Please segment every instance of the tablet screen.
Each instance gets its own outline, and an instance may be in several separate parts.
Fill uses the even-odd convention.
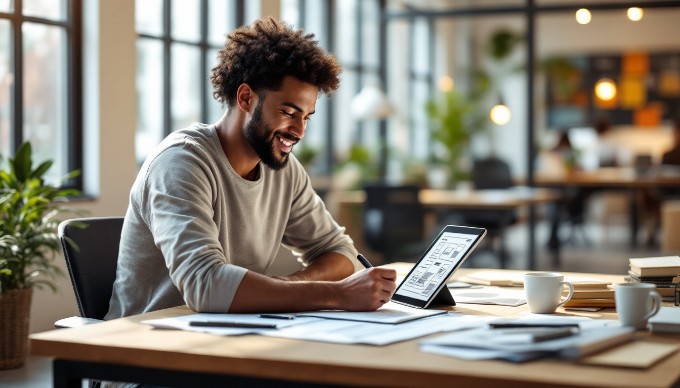
[[[392,297],[393,301],[421,308],[427,307],[442,288],[455,269],[459,267],[479,243],[486,233],[486,229],[458,226],[449,226],[445,227],[415,265],[399,286]]]

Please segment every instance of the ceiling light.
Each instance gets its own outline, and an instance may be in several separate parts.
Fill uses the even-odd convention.
[[[439,88],[442,92],[448,92],[454,89],[454,83],[453,79],[449,76],[442,76],[439,80],[438,84]]]
[[[577,10],[575,15],[576,21],[580,24],[584,25],[589,23],[591,21],[592,17],[591,12],[587,9],[583,8],[578,10]]]
[[[511,117],[511,111],[507,106],[502,103],[498,103],[497,105],[493,106],[490,112],[490,118],[493,123],[497,125],[505,125],[510,121]]]
[[[595,94],[597,98],[603,101],[609,101],[615,98],[617,94],[617,86],[612,80],[607,78],[603,78],[598,81],[595,86]]]
[[[642,8],[636,7],[632,7],[627,9],[627,17],[632,21],[639,21],[643,18],[644,14],[644,12]]]

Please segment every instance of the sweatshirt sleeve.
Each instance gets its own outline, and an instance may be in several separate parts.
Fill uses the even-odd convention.
[[[307,265],[324,253],[335,252],[344,256],[352,262],[355,272],[364,268],[356,258],[358,252],[354,246],[352,239],[345,232],[346,228],[339,226],[326,208],[323,202],[313,189],[309,176],[297,159],[291,158],[290,167],[294,169],[293,174],[295,191],[290,215],[282,243],[293,252],[303,264]]]
[[[224,252],[218,240],[218,229],[213,219],[213,204],[216,195],[215,180],[206,161],[208,156],[202,155],[197,146],[188,142],[170,147],[156,157],[150,165],[145,179],[143,208],[141,213],[145,215],[145,221],[153,235],[155,245],[161,250],[171,279],[182,295],[186,304],[193,310],[201,312],[227,312],[240,283],[247,269],[227,263]]]

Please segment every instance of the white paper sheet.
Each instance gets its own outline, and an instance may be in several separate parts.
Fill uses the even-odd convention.
[[[388,302],[379,309],[375,311],[365,312],[337,311],[318,311],[299,313],[298,316],[315,317],[330,319],[346,320],[377,323],[387,323],[392,324],[399,323],[436,315],[445,314],[445,310],[418,309],[392,302]]]
[[[452,333],[420,341],[420,350],[467,359],[494,359],[498,358],[516,362],[532,359],[543,356],[556,356],[566,358],[577,358],[632,340],[634,329],[629,327],[613,326],[609,327],[602,326],[595,328],[582,329],[577,335],[539,342],[515,343],[507,343],[493,340],[493,338],[502,336],[503,330],[483,328]]]
[[[486,327],[488,322],[495,318],[484,316],[465,315],[446,311],[440,314],[396,324],[362,322],[353,320],[327,319],[312,317],[297,317],[291,320],[264,319],[255,314],[196,314],[178,317],[143,321],[143,323],[162,329],[176,329],[208,333],[225,336],[249,334],[257,334],[274,337],[348,344],[385,345],[437,333],[472,328]],[[231,322],[259,322],[275,323],[280,327],[277,329],[227,328],[190,326],[189,322],[195,320],[219,320]]]
[[[480,304],[489,305],[520,306],[526,303],[525,293],[523,289],[517,289],[497,287],[483,287],[479,288],[462,289],[458,288],[448,288],[457,304],[458,303]]]

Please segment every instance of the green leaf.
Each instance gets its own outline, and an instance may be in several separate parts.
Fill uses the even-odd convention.
[[[48,160],[39,165],[36,169],[31,172],[30,176],[31,178],[42,179],[42,177],[52,165],[54,163],[50,160]]]
[[[32,164],[31,155],[32,152],[30,142],[25,142],[18,149],[14,159],[11,162],[12,167],[17,181],[21,183],[25,182],[30,176]]]

